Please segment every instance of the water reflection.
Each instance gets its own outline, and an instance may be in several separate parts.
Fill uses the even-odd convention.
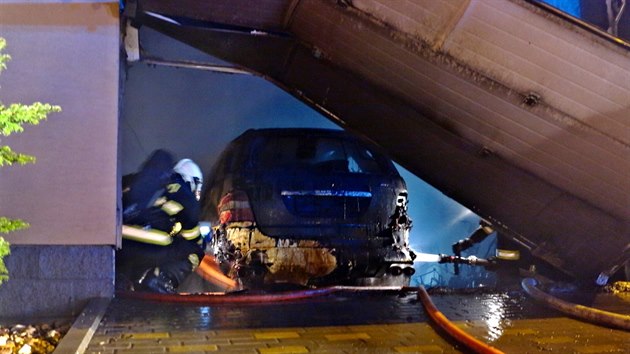
[[[483,299],[481,304],[484,309],[485,314],[483,319],[487,327],[488,340],[492,342],[497,340],[502,336],[506,326],[509,326],[509,320],[507,320],[506,311],[506,302],[509,297],[505,294],[491,294]]]
[[[199,325],[203,328],[210,328],[212,324],[212,309],[208,306],[200,306],[197,310],[197,312],[199,316]]]

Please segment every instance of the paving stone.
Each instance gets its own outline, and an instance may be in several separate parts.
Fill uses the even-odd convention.
[[[135,346],[130,349],[130,352],[135,353],[141,353],[139,354],[146,353],[157,353],[166,352],[166,348],[162,347],[135,347]]]
[[[217,350],[221,353],[238,353],[249,354],[253,353],[255,354],[259,354],[259,353],[258,349],[254,347],[250,348],[235,347],[229,346],[219,346],[219,350]]]
[[[464,352],[463,347],[456,347],[450,339],[435,331],[435,325],[428,321],[417,302],[408,301],[407,297],[387,296],[356,296],[345,295],[337,298],[298,301],[288,304],[198,306],[169,303],[142,302],[114,299],[88,349],[92,351],[116,349],[116,353],[134,353],[150,349],[160,352],[283,353],[287,351],[300,352],[305,349],[312,353],[401,353],[418,352],[451,354]],[[494,317],[481,313],[490,297],[459,295],[441,299],[440,303],[449,307],[443,313],[473,336],[507,353],[524,353],[523,347],[531,354],[549,351],[560,352],[593,353],[595,349],[610,352],[630,352],[630,336],[627,332],[603,328],[564,317],[544,316],[534,312],[534,318],[527,318],[527,313],[503,322],[494,322]],[[354,312],[357,308],[374,309],[375,313]],[[399,316],[416,315],[412,323]],[[456,307],[464,302],[466,311]],[[374,307],[380,303],[382,308]]]
[[[293,346],[274,346],[266,348],[258,348],[258,352],[261,354],[281,354],[308,353],[309,351],[307,347],[298,345]]]
[[[275,331],[277,332],[262,332],[254,333],[254,338],[259,339],[279,339],[294,338],[298,338],[301,336],[295,331],[289,331],[279,332]]]
[[[168,352],[173,352],[180,353],[187,352],[185,353],[195,352],[218,351],[218,346],[214,344],[197,344],[193,345],[170,346],[166,347]]]

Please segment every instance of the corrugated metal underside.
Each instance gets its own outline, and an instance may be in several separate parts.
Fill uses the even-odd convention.
[[[212,23],[216,26],[179,26],[145,16],[141,21],[171,36],[239,66],[255,71],[331,117],[348,129],[366,136],[387,149],[396,161],[449,196],[488,219],[502,225],[504,233],[532,247],[533,253],[571,274],[590,277],[608,266],[630,239],[630,53],[590,33],[580,30],[520,0],[413,0],[355,0],[351,1],[293,0],[225,0],[208,2],[180,1],[176,6],[161,0],[141,1],[142,10]],[[267,34],[248,31],[217,29],[216,24],[261,30]]]

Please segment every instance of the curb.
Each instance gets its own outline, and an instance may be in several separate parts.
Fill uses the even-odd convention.
[[[67,333],[63,337],[55,349],[53,354],[81,354],[85,352],[109,305],[112,298],[92,298],[83,311],[75,321]]]

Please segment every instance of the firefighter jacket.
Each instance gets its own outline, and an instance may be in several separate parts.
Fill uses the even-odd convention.
[[[149,206],[136,213],[133,218],[127,220],[123,219],[123,226],[122,235],[124,239],[164,246],[171,244],[174,237],[181,237],[187,240],[198,240],[200,234],[198,225],[200,212],[199,203],[188,185],[178,173],[172,173],[166,184],[157,191],[150,191],[153,195]]]

